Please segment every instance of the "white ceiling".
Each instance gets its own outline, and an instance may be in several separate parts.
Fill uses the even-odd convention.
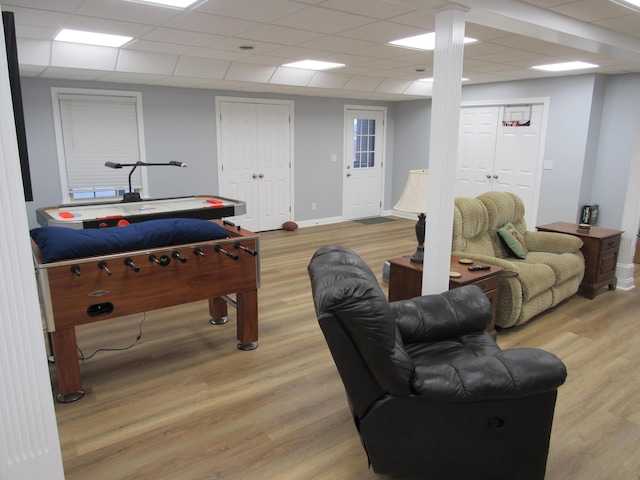
[[[155,6],[124,0],[0,0],[3,10],[15,12],[20,68],[23,76],[201,88],[251,92],[268,92],[361,99],[406,100],[430,96],[431,84],[416,80],[431,76],[433,54],[386,45],[389,41],[435,30],[434,9],[451,5],[468,7],[466,35],[480,40],[464,49],[464,76],[473,84],[558,76],[530,69],[534,65],[578,60],[599,64],[599,68],[587,71],[608,74],[640,72],[640,15],[607,0],[387,0],[203,0],[186,10]],[[122,48],[95,47],[53,41],[62,27],[131,36],[134,40]],[[347,66],[323,72],[287,68],[280,65],[306,58],[343,63]]]

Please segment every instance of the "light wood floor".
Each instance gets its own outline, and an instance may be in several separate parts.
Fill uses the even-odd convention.
[[[315,249],[327,244],[340,244],[356,250],[381,278],[384,260],[415,250],[414,221],[391,217],[392,221],[368,226],[353,222],[261,234],[260,342],[257,350],[246,352],[236,350],[235,313],[232,308],[228,325],[210,326],[206,301],[76,328],[79,344],[86,357],[96,349],[124,347],[134,342],[142,327],[142,337],[137,345],[126,351],[99,353],[81,365],[86,397],[73,404],[55,404],[67,479],[151,479],[240,479],[343,480],[386,479],[370,471],[348,410],[344,390],[315,318],[306,267]],[[539,347],[556,353],[568,366],[568,380],[559,390],[546,478],[550,480],[640,480],[640,290],[603,292],[592,301],[576,295],[556,308],[521,327],[499,332],[498,341],[502,347]]]

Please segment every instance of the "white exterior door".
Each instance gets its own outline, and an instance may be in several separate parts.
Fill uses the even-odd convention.
[[[229,101],[219,101],[219,172],[221,196],[246,201],[247,214],[230,219],[248,230],[257,231],[280,229],[283,223],[291,219],[291,121],[291,104],[275,104]]]
[[[475,197],[488,191],[506,191],[518,195],[523,201],[525,208],[525,220],[529,226],[535,225],[538,207],[539,187],[543,163],[544,103],[537,103],[529,105],[496,105],[463,107],[461,111],[460,138],[457,167],[456,197]]]
[[[344,181],[343,185],[344,211],[344,216],[347,220],[380,216],[382,211],[383,162],[385,133],[385,110],[367,110],[353,109],[346,107],[345,112],[344,141]]]

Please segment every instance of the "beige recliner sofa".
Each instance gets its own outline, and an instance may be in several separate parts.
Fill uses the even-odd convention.
[[[584,258],[580,250],[582,242],[578,237],[559,233],[528,231],[524,218],[525,209],[522,200],[514,194],[505,192],[489,192],[474,198],[455,198],[452,244],[452,254],[471,259],[478,264],[485,262],[502,267],[496,318],[496,325],[503,328],[521,325],[542,312],[576,293],[584,274]],[[498,234],[498,229],[512,223],[514,232],[523,246],[525,258],[517,258]]]

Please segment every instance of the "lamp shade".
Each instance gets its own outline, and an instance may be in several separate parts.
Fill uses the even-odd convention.
[[[409,170],[409,175],[403,192],[399,200],[393,208],[400,211],[419,214],[427,212],[427,202],[428,180],[429,174],[427,169]]]

